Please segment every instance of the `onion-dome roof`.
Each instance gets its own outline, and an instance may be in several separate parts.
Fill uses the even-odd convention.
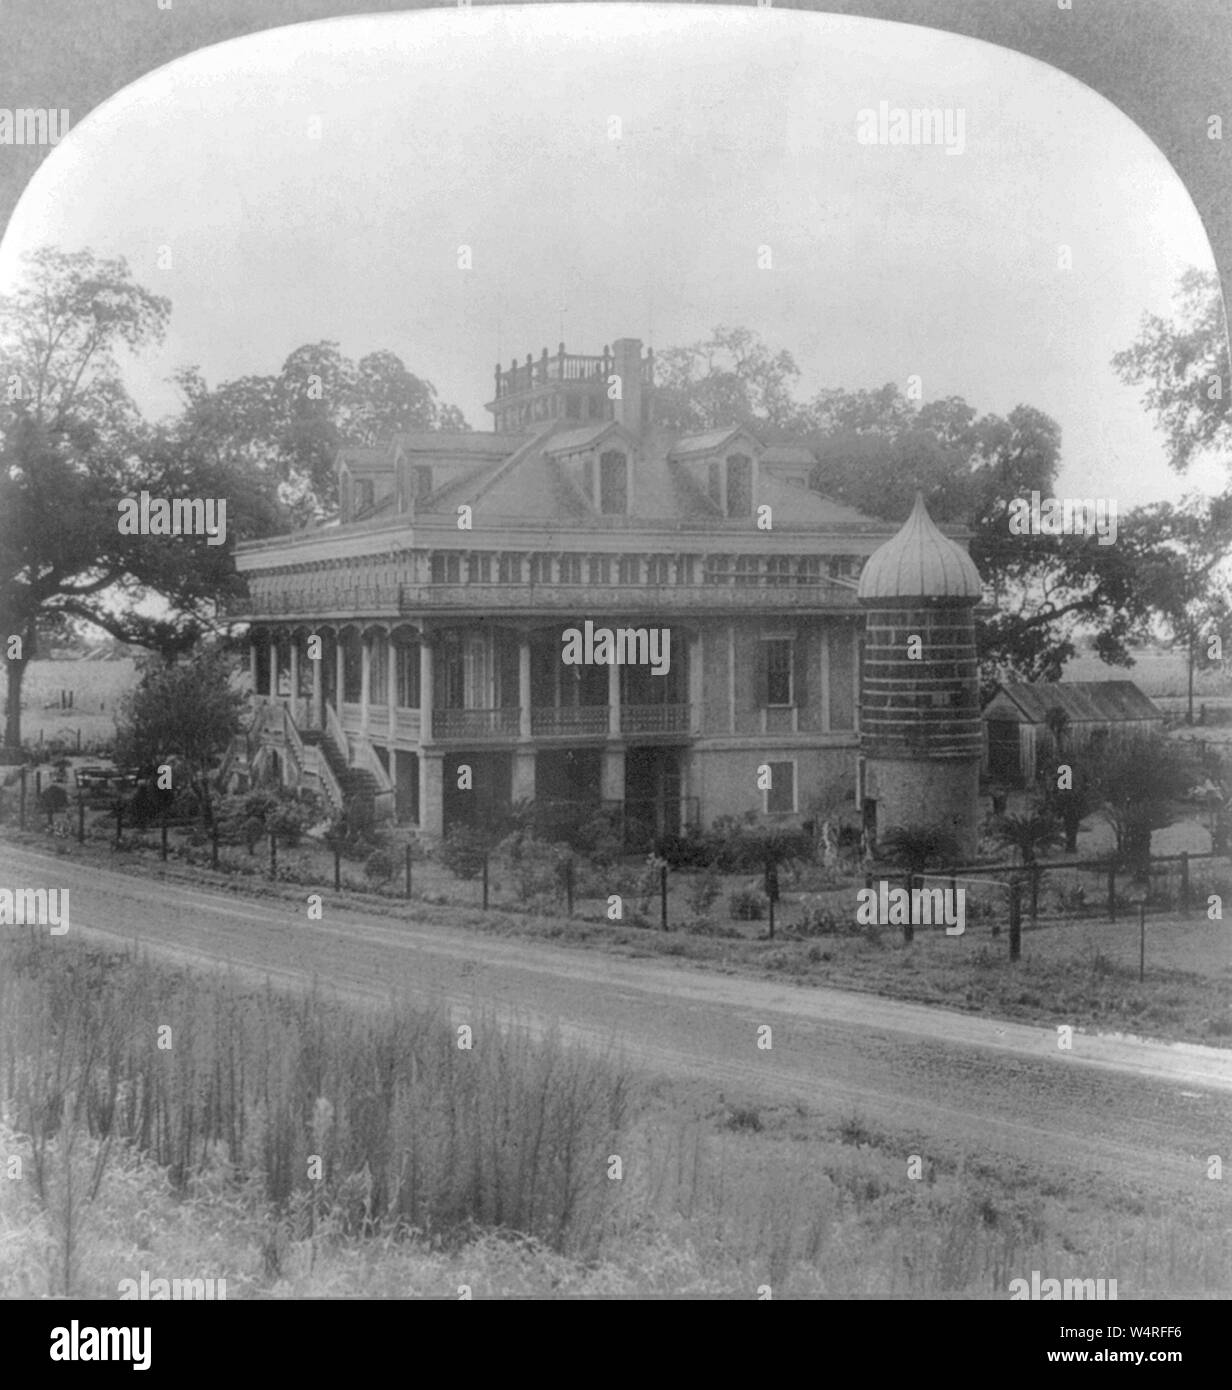
[[[874,552],[865,565],[859,581],[858,599],[870,601],[903,598],[924,598],[979,602],[982,596],[982,583],[975,565],[964,548],[944,535],[932,520],[925,506],[922,493],[917,492],[914,508],[899,532]]]

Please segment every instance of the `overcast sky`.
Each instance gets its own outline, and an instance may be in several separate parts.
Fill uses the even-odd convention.
[[[593,353],[622,335],[662,348],[703,338],[715,324],[746,325],[797,357],[804,397],[827,385],[854,389],[921,376],[925,400],[958,393],[983,413],[1031,403],[1061,422],[1065,461],[1058,492],[1116,497],[1122,507],[1180,493],[1136,390],[1120,385],[1108,361],[1134,339],[1144,310],[1169,315],[1177,278],[1187,265],[1214,268],[1209,245],[1189,195],[1153,143],[1104,98],[1042,63],[986,44],[917,27],[764,8],[588,6],[466,8],[326,21],[218,45],[171,64],[109,99],[52,152],[24,194],[0,250],[0,288],[11,288],[23,252],[45,241],[127,258],[137,279],[172,299],[172,332],[131,371],[135,395],[152,416],[176,409],[171,372],[197,363],[211,384],[246,373],[273,374],[296,346],[331,338],[351,357],[388,347],[484,430],[494,363],[557,347]],[[880,104],[964,110],[965,151],[858,142],[857,112]],[[1182,484],[1210,488],[1227,480],[1213,465]],[[1060,245],[1072,247],[1073,270],[1057,269]],[[472,247],[473,270],[457,268],[461,243]],[[770,247],[773,269],[758,269],[758,247]]]

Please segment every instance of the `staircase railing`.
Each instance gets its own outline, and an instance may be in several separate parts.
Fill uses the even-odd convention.
[[[348,736],[333,705],[326,704],[325,708],[326,718],[326,734],[333,742],[345,763],[350,764],[350,749]]]
[[[284,708],[284,729],[287,747],[302,774],[305,770],[316,776],[325,800],[335,814],[341,814],[344,809],[344,796],[340,785],[322,749],[304,744],[293,715]]]
[[[373,747],[367,739],[360,738],[353,741],[352,753],[353,757],[352,766],[368,772],[373,776],[378,793],[387,793],[393,791],[393,782],[377,756]]]

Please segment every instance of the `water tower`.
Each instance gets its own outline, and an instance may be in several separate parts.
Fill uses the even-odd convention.
[[[983,597],[980,577],[965,548],[940,533],[918,492],[913,511],[899,532],[870,556],[859,581],[858,598],[868,615],[861,682],[859,786],[866,832],[880,838],[893,827],[928,825],[947,831],[956,839],[963,861],[974,859],[978,838],[978,798],[982,735],[973,611]]]

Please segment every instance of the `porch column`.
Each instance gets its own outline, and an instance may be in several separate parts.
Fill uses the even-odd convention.
[[[299,642],[297,634],[292,633],[290,640],[290,690],[289,707],[293,721],[299,719],[298,703],[299,695]]]
[[[614,663],[608,666],[608,711],[609,715],[608,730],[609,735],[615,737],[621,734],[621,707],[620,666]]]
[[[335,713],[341,718],[344,691],[344,655],[342,637],[341,633],[336,633],[335,638]]]
[[[421,753],[419,762],[420,770],[420,805],[419,826],[422,834],[438,838],[443,836],[443,807],[444,793],[443,782],[444,754]]]
[[[361,634],[361,734],[366,738],[369,732],[369,711],[371,692],[371,645],[369,637]]]
[[[532,736],[531,701],[531,653],[528,633],[522,633],[519,642],[519,739],[528,742]],[[517,761],[515,757],[515,783],[517,776]],[[529,795],[533,795],[533,787]]]
[[[258,686],[259,672],[259,662],[258,635],[256,629],[250,629],[249,640],[249,658],[250,690],[253,695],[259,694]]]
[[[511,796],[515,806],[519,801],[533,799],[535,795],[536,751],[533,747],[516,749],[512,756]]]
[[[396,735],[397,668],[396,664],[397,649],[390,633],[385,635],[386,650],[386,701],[388,712],[388,736],[390,747],[391,769],[391,779],[393,776],[393,752],[392,745]]]
[[[603,748],[601,754],[600,783],[600,796],[605,801],[616,801],[623,802],[625,795],[625,750],[623,746],[609,746]]]
[[[271,701],[276,701],[278,693],[278,646],[277,633],[271,635],[269,646],[269,676],[268,693]]]
[[[693,734],[700,734],[702,727],[702,709],[704,697],[702,655],[702,636],[700,629],[689,634],[687,647],[688,673],[687,688],[690,705],[689,720],[689,728]]]
[[[420,652],[420,743],[431,741],[433,736],[434,662],[433,650],[429,640],[429,635],[426,629],[421,631]],[[435,774],[439,780],[443,774],[438,766]],[[421,805],[426,804],[423,800],[424,794],[421,790]],[[426,778],[426,773],[421,770],[421,778]]]
[[[323,679],[322,675],[323,653],[321,657],[312,661],[312,727],[316,729],[322,729],[324,725],[323,692]]]

